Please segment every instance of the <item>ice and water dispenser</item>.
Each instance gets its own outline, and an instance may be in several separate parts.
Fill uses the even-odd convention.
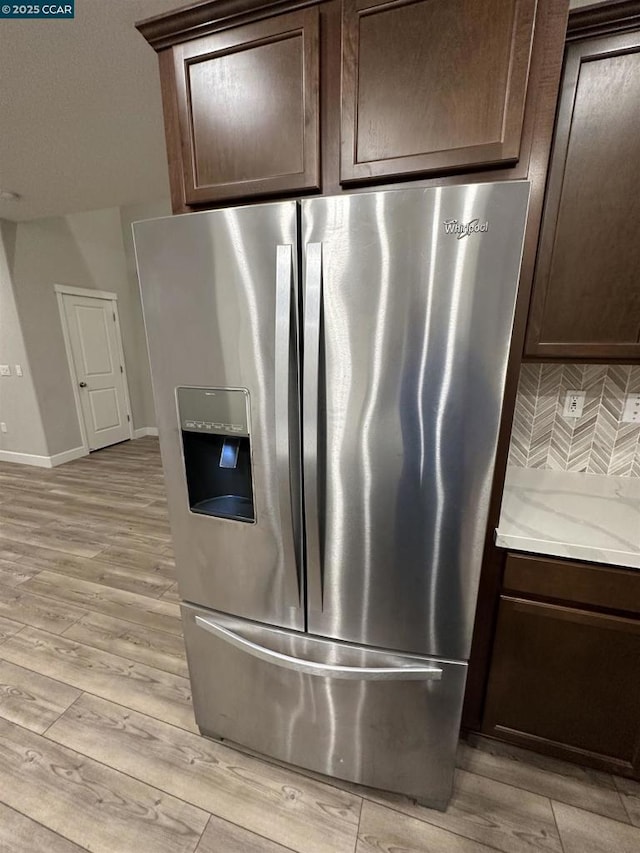
[[[248,391],[240,389],[179,387],[176,392],[180,422],[190,509],[197,513],[245,522],[255,522],[248,409],[249,405]]]

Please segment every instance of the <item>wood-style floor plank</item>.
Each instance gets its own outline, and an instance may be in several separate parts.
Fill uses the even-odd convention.
[[[542,757],[516,748],[503,751],[488,745],[480,749],[461,743],[458,750],[457,763],[459,768],[520,788],[621,821],[626,821],[627,817],[621,798],[610,775],[549,758]]]
[[[5,523],[13,524],[17,524],[29,527],[38,527],[42,526],[43,522],[42,514],[35,508],[29,507],[16,506],[10,503],[5,504],[0,504],[0,531]]]
[[[78,689],[4,660],[0,660],[0,717],[20,725],[37,733],[43,733],[82,693]]]
[[[635,827],[640,827],[640,782],[624,778],[616,777],[615,782],[617,789],[621,796],[630,821]]]
[[[178,635],[182,634],[179,606],[169,601],[161,601],[121,590],[43,570],[35,577],[22,584],[20,588],[54,600],[80,606],[85,610],[90,610],[143,625],[150,628]]]
[[[97,760],[105,762],[216,815],[300,853],[352,853],[356,837],[360,807],[359,798],[330,786],[248,756],[222,745],[177,729],[160,721],[90,696],[83,696],[49,729],[47,736]]]
[[[0,560],[0,584],[13,587],[17,586],[39,573],[39,569],[30,569],[22,565],[18,562],[14,562],[5,560]]]
[[[0,853],[83,853],[86,849],[76,845],[20,813],[0,802]]]
[[[148,505],[148,500],[142,497],[137,497],[132,494],[130,488],[113,486],[106,479],[102,478],[99,491],[95,487],[95,481],[88,478],[83,482],[58,479],[56,485],[51,489],[50,494],[63,499],[68,498],[75,500],[84,500],[95,506],[107,503],[128,510],[142,509]]]
[[[36,734],[0,719],[0,777],[2,781],[1,796],[5,804],[37,821],[49,829],[94,853],[193,853],[209,817],[205,812]]]
[[[29,546],[23,543],[14,541],[0,537],[0,560],[3,561],[16,562],[29,553]]]
[[[124,529],[161,539],[168,543],[170,539],[170,532],[167,518],[156,508],[149,506],[141,509],[116,507],[109,500],[86,497],[75,499],[50,493],[39,494],[34,496],[27,486],[15,487],[2,487],[10,493],[14,505],[38,507],[50,513],[54,512],[56,517],[62,520],[63,524],[71,526],[74,518],[80,522],[79,526],[84,528],[94,520],[110,522]]]
[[[100,559],[115,564],[157,575],[173,582],[175,578],[175,563],[172,557],[164,556],[158,556],[157,551],[155,554],[123,547],[109,546],[100,555]]]
[[[4,501],[5,497],[11,494],[11,489],[24,488],[36,492],[49,490],[53,485],[49,476],[49,472],[39,471],[30,466],[26,466],[13,464],[0,463],[0,495]]]
[[[53,633],[61,633],[77,621],[86,611],[66,602],[58,601],[33,593],[24,586],[27,581],[15,587],[8,587],[0,584],[0,616],[29,625],[34,626]]]
[[[157,557],[160,556],[171,558],[173,555],[173,550],[170,544],[161,545],[156,538],[138,533],[120,530],[116,530],[109,538],[108,545],[110,547],[126,549],[148,553]]]
[[[494,849],[472,840],[459,836],[366,800],[363,804],[356,853],[494,853]]]
[[[0,617],[0,642],[15,634],[26,626],[21,623],[8,619],[4,617]]]
[[[77,506],[72,512],[66,504],[61,514],[60,509],[47,511],[47,517],[43,521],[46,529],[53,529],[62,536],[68,531],[72,536],[76,531],[89,530],[94,533],[99,533],[107,546],[111,537],[122,529],[123,523],[118,520],[102,518],[97,512],[88,517],[83,517]]]
[[[187,678],[189,677],[183,639],[175,635],[153,630],[147,627],[95,613],[88,613],[64,633],[65,637],[121,656]]]
[[[196,853],[291,853],[291,849],[275,843],[263,837],[250,832],[243,828],[212,815],[197,848]]]
[[[507,853],[563,853],[556,827],[550,802],[548,798],[458,769],[455,776],[454,791],[446,813],[423,807],[403,796],[357,787],[357,791],[368,799],[461,836]]]
[[[24,545],[35,545],[87,557],[95,556],[105,548],[106,542],[100,538],[100,534],[77,530],[71,535],[69,531],[59,534],[54,530],[43,527],[37,528],[14,524],[3,523],[0,527],[0,540],[20,543]]]
[[[553,808],[564,851],[564,853],[638,853],[640,849],[640,828],[628,825],[561,803],[553,802]]]
[[[35,489],[31,484],[25,482],[17,484],[0,483],[0,488],[15,508],[32,508],[41,512],[43,521],[47,525],[56,521],[63,527],[86,529],[88,524],[93,529],[110,532],[116,529],[139,531],[143,535],[158,538],[169,538],[167,517],[158,515],[159,509],[149,505],[124,508],[114,503],[113,499],[97,497],[98,489],[94,486],[94,494],[62,497],[50,490]],[[155,527],[162,527],[162,535],[156,535]],[[5,508],[8,503],[0,505]]]
[[[180,597],[177,584],[175,584],[161,594],[160,598],[163,600],[178,602],[181,600]]]
[[[173,585],[170,579],[106,562],[101,559],[101,555],[95,558],[85,558],[41,548],[33,548],[29,554],[22,557],[18,563],[12,564],[23,568],[25,572],[31,571],[32,575],[44,570],[122,590],[152,597],[159,597]]]
[[[159,718],[190,731],[197,731],[193,715],[189,680],[152,667],[130,661],[119,656],[42,631],[28,627],[0,644],[0,658],[35,671],[125,706]]]

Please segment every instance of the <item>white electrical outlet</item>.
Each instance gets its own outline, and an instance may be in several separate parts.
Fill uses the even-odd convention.
[[[630,393],[626,399],[622,417],[622,422],[631,423],[640,423],[640,393]]]
[[[574,390],[567,390],[565,397],[563,415],[566,418],[578,418],[582,416],[586,394],[586,391]]]
[[[20,364],[15,364],[15,370],[16,376],[21,377],[23,376],[23,372],[22,368]]]
[[[10,366],[7,364],[0,364],[0,376],[10,376],[11,374]]]
[[[2,422],[0,422],[0,431],[3,433],[7,433],[7,427],[6,423]]]

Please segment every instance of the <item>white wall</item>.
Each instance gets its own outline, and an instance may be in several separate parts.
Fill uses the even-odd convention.
[[[0,363],[10,364],[11,377],[0,377],[0,420],[7,425],[7,433],[0,432],[0,460],[11,461],[27,461],[22,455],[45,457],[49,455],[43,426],[20,322],[14,296],[12,274],[17,229],[16,224],[0,219]],[[15,364],[22,366],[23,376],[19,378],[15,372]]]
[[[17,227],[14,264],[14,289],[27,349],[29,353],[49,452],[53,455],[73,449],[82,444],[54,288],[55,284],[115,292],[118,296],[118,306],[134,428],[153,427],[155,423],[142,316],[135,267],[130,267],[134,251],[123,233],[123,221],[119,207],[19,223]],[[162,213],[170,211],[168,202],[163,205],[135,206],[141,218],[154,215],[159,208]]]

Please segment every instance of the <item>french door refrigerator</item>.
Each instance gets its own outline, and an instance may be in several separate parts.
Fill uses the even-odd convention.
[[[450,796],[529,195],[527,182],[507,182],[440,188],[415,188],[229,208],[135,223],[134,234],[196,719],[201,732],[321,773],[409,795],[432,806],[444,808]]]

